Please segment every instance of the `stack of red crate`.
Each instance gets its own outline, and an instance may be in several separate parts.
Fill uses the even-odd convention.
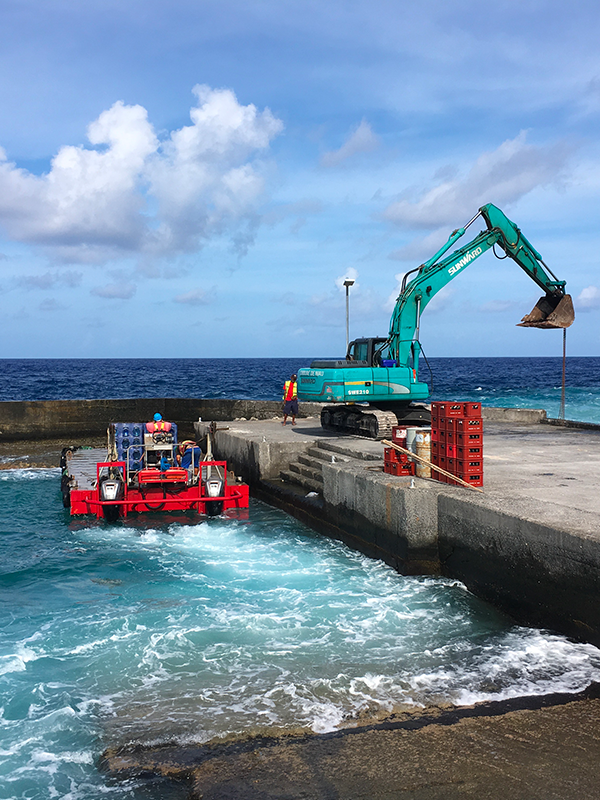
[[[415,463],[404,453],[398,451],[391,447],[384,448],[384,473],[396,475],[415,475]],[[398,426],[392,429],[392,441],[402,447],[406,447],[406,427]]]
[[[479,487],[483,485],[483,428],[481,414],[481,404],[474,402],[432,402],[431,462],[472,485]],[[432,477],[444,482],[456,485],[458,482],[432,470]]]

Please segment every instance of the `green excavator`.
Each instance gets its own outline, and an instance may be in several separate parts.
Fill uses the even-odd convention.
[[[552,329],[569,327],[574,320],[573,300],[565,291],[566,282],[558,280],[516,225],[496,206],[487,204],[463,227],[454,231],[444,246],[429,260],[404,275],[401,288],[391,319],[388,337],[356,339],[349,344],[345,359],[313,361],[310,367],[298,370],[298,396],[300,400],[327,403],[320,414],[323,429],[361,435],[379,439],[389,437],[393,426],[403,422],[411,424],[426,424],[430,416],[423,402],[429,397],[429,386],[418,379],[420,348],[419,336],[421,315],[434,296],[469,265],[488,250],[493,249],[498,258],[512,258],[544,292],[534,309],[521,320],[519,326]],[[480,216],[488,227],[466,245],[445,256],[455,243]]]

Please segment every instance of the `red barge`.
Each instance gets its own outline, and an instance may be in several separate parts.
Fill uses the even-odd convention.
[[[207,439],[206,454],[193,442],[177,443],[177,426],[173,423],[162,423],[162,430],[153,429],[153,423],[110,423],[108,431],[108,448],[70,447],[63,449],[61,457],[61,488],[64,506],[70,508],[71,515],[91,515],[111,521],[126,517],[129,513],[191,511],[210,516],[215,516],[223,513],[240,518],[247,518],[249,502],[249,487],[227,471],[226,462],[213,460],[210,433]]]

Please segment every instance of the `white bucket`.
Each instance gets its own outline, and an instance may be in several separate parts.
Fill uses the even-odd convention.
[[[424,428],[416,429],[415,442],[415,447],[414,451],[418,456],[431,462],[431,428]],[[431,468],[424,464],[417,462],[416,467],[416,473],[418,477],[427,478],[431,478]]]

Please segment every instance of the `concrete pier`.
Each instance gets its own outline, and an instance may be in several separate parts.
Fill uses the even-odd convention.
[[[488,415],[484,423],[484,494],[426,479],[395,477],[383,473],[383,447],[380,442],[322,432],[317,418],[300,420],[296,426],[282,427],[279,420],[223,422],[216,436],[216,452],[250,483],[254,494],[279,505],[320,530],[341,539],[367,554],[384,560],[405,574],[441,574],[462,580],[474,593],[506,611],[521,623],[549,627],[571,636],[600,645],[600,431],[544,425],[545,414],[528,415],[530,422],[490,421],[489,416],[502,419],[502,414]],[[202,424],[195,425],[199,435],[205,430]]]

